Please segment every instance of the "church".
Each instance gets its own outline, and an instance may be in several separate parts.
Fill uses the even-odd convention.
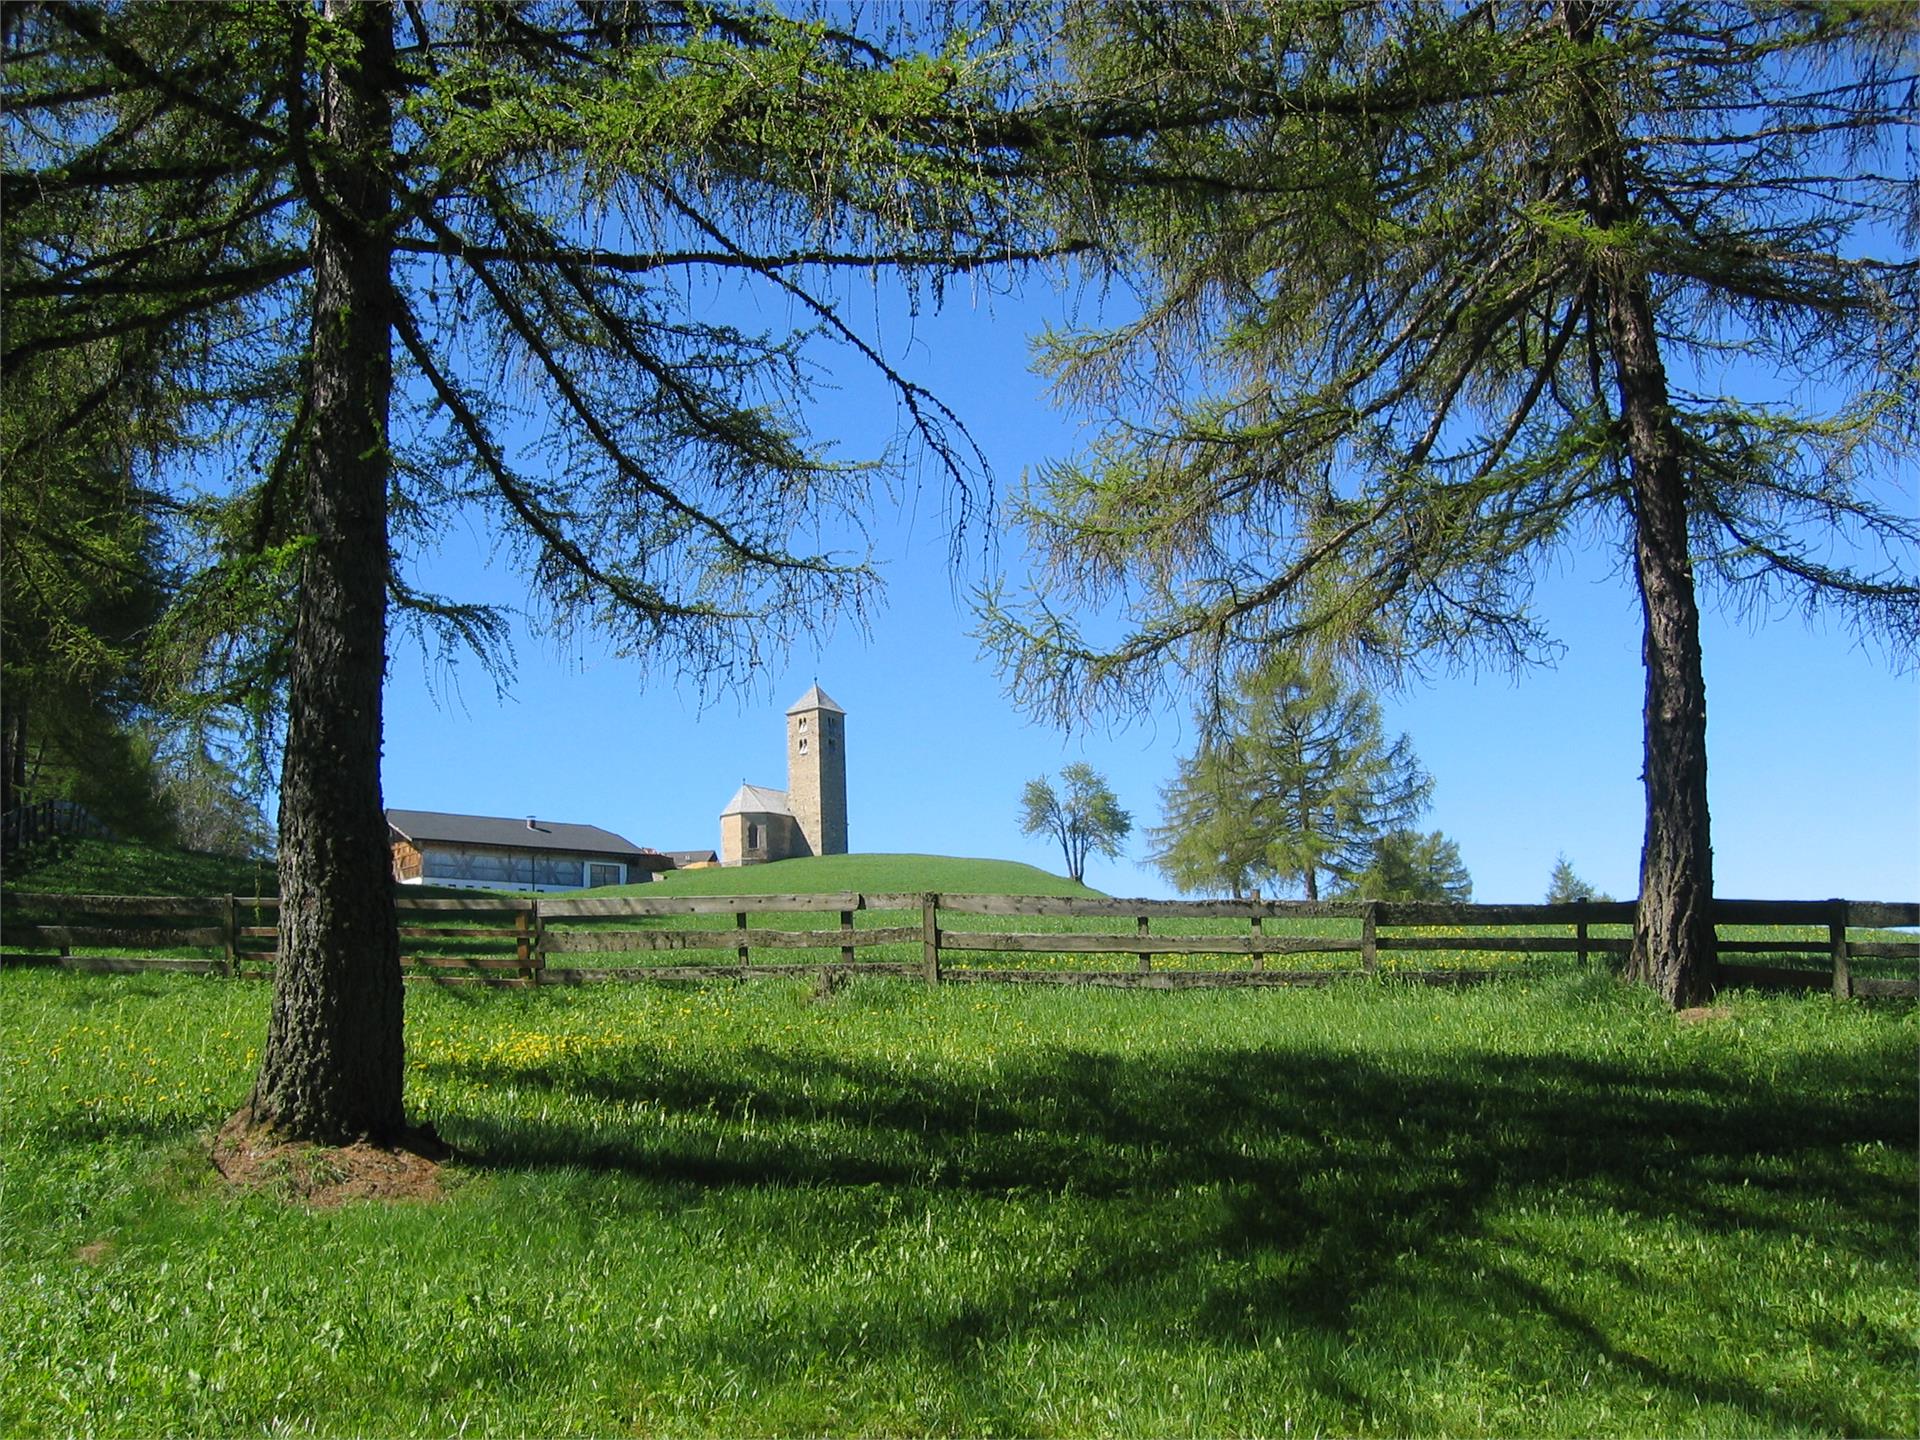
[[[816,684],[786,711],[788,788],[783,791],[744,783],[721,814],[721,865],[729,866],[764,863],[798,857],[848,853],[844,710]]]

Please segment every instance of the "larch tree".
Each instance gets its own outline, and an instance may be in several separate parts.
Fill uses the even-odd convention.
[[[173,443],[182,399],[168,380],[173,361],[145,338],[104,322],[92,340],[7,371],[0,393],[0,814],[38,798],[77,799],[116,829],[131,830],[127,805],[110,816],[88,788],[149,789],[132,726],[157,687],[142,641],[164,611],[171,577],[162,526],[151,511],[146,456]],[[35,144],[33,131],[16,120],[1,130],[9,171],[0,224],[0,338],[9,348],[38,325],[50,301],[30,293],[41,256],[114,244],[144,230],[153,218],[151,197],[115,193],[82,197],[54,187],[35,196],[13,184],[13,169]],[[0,12],[10,38],[29,12],[15,5]]]
[[[1911,137],[1920,23],[1912,6],[1504,0],[1174,7],[1092,0],[1069,11],[1050,116],[1069,116],[1085,139],[1070,223],[1105,237],[1118,276],[1138,288],[1139,312],[1112,328],[1054,335],[1043,356],[1061,395],[1106,421],[1088,455],[1045,470],[1025,509],[1043,574],[1032,594],[989,593],[982,630],[1019,702],[1060,721],[1151,704],[1172,677],[1200,682],[1282,648],[1311,647],[1377,673],[1474,657],[1525,663],[1550,645],[1529,605],[1532,578],[1565,546],[1613,546],[1639,597],[1644,639],[1645,833],[1631,973],[1676,1005],[1698,1001],[1716,977],[1699,592],[1761,619],[1786,608],[1839,620],[1910,664],[1920,630],[1920,528],[1914,518],[1920,205]]]
[[[1369,866],[1342,892],[1347,898],[1463,904],[1472,901],[1472,881],[1456,843],[1438,831],[1422,833],[1408,828],[1387,832],[1375,841]]]
[[[1147,830],[1154,849],[1148,859],[1183,894],[1226,894],[1239,900],[1270,879],[1265,848],[1256,830],[1249,824],[1232,746],[1204,736],[1192,755],[1180,758],[1175,777],[1161,788],[1162,823]]]
[[[1576,873],[1565,855],[1561,854],[1557,858],[1551,873],[1544,903],[1551,904],[1565,904],[1583,901],[1595,901],[1611,903],[1611,897],[1599,891]]]
[[[292,1138],[404,1140],[402,991],[380,780],[382,686],[391,624],[419,625],[488,653],[505,635],[502,614],[430,591],[412,564],[455,515],[478,518],[521,561],[552,624],[595,626],[648,673],[744,684],[780,646],[871,603],[876,577],[862,555],[832,549],[909,457],[926,457],[963,491],[978,462],[953,417],[847,318],[852,285],[891,269],[936,298],[941,278],[1023,259],[1004,180],[983,171],[970,115],[998,86],[987,51],[849,30],[858,16],[791,16],[755,5],[677,3],[114,5],[57,3],[7,7],[6,188],[24,243],[9,258],[5,384],[34,386],[62,359],[141,337],[160,347],[204,447],[172,473],[163,509],[208,557],[176,596],[202,692],[240,700],[270,688],[279,731],[280,946],[270,1024],[248,1118]],[[876,458],[836,459],[804,424],[811,374],[829,352],[877,371],[900,407],[898,442]],[[33,444],[95,423],[83,395],[39,411]],[[89,227],[62,219],[120,197],[119,224]],[[801,317],[790,329],[759,330],[753,315]]]
[[[1237,896],[1247,883],[1273,881],[1315,902],[1322,898],[1322,880],[1348,888],[1373,864],[1380,837],[1409,826],[1426,808],[1433,788],[1404,734],[1388,741],[1374,698],[1330,669],[1282,653],[1257,670],[1238,676],[1218,700],[1216,713],[1199,717],[1204,738],[1162,793],[1164,822],[1152,831],[1156,865],[1175,887],[1187,892],[1216,889],[1223,877]]]

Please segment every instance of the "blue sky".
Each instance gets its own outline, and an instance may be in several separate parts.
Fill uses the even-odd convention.
[[[1021,573],[1020,536],[1006,532],[988,553],[977,528],[959,568],[950,565],[944,481],[930,470],[901,502],[873,516],[872,545],[889,590],[865,637],[848,628],[770,668],[756,692],[707,701],[610,658],[590,634],[560,645],[520,631],[512,690],[502,698],[472,663],[453,688],[431,658],[396,636],[388,679],[384,786],[387,805],[598,824],[658,850],[718,846],[718,812],[742,781],[784,787],[784,708],[816,681],[846,709],[851,849],[1003,857],[1061,870],[1059,851],[1018,832],[1018,795],[1025,780],[1084,758],[1107,776],[1138,827],[1123,860],[1093,860],[1088,882],[1117,895],[1172,894],[1145,858],[1161,790],[1194,737],[1184,706],[1127,726],[1064,736],[1012,712],[972,638],[967,592],[990,569]],[[1437,785],[1425,825],[1456,840],[1480,900],[1539,900],[1559,852],[1595,886],[1624,898],[1635,893],[1641,839],[1639,618],[1636,600],[1611,551],[1573,555],[1544,575],[1535,599],[1564,653],[1552,669],[1434,675],[1382,696],[1389,732],[1405,731]],[[1784,614],[1759,627],[1708,611],[1705,638],[1717,892],[1737,897],[1911,899],[1920,896],[1920,683],[1842,633]],[[987,456],[1003,499],[1028,468],[1076,448],[1075,423],[1051,409],[1027,362],[1028,337],[1070,305],[1038,279],[1017,295],[954,295],[936,316],[874,312],[888,356],[958,412]],[[808,416],[816,432],[857,457],[884,443],[895,419],[891,401],[848,361]],[[528,590],[473,529],[454,529],[418,580],[457,596],[524,606]],[[1892,476],[1909,511],[1920,503],[1920,478]]]

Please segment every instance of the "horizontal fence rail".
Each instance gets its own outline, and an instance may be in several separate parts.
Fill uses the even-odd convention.
[[[1346,976],[1382,974],[1423,983],[1462,983],[1512,971],[1513,965],[1414,969],[1399,958],[1625,954],[1637,907],[1632,902],[1502,905],[1375,902],[1175,901],[956,894],[848,892],[798,895],[451,898],[396,895],[402,963],[410,979],[515,986],[843,972],[919,977],[929,984],[994,982],[1162,988],[1321,985]],[[278,944],[278,899],[269,896],[143,897],[8,893],[0,920],[0,964],[48,964],[102,971],[164,970],[242,977],[270,974]],[[1915,966],[1898,975],[1855,975],[1855,961],[1920,961],[1920,939],[1883,932],[1920,926],[1920,903],[1725,900],[1715,902],[1715,925],[1732,931],[1766,927],[1802,932],[1785,936],[1722,936],[1721,984],[1830,990],[1838,996],[1920,995]],[[1106,957],[1129,968],[1061,968],[1080,958]]]

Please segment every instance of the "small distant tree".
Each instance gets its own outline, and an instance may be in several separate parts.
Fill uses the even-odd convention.
[[[1347,894],[1356,899],[1466,903],[1472,900],[1472,880],[1460,857],[1457,844],[1438,831],[1423,834],[1409,829],[1393,831],[1379,837],[1374,844],[1372,864],[1354,881]]]
[[[1564,853],[1558,856],[1550,876],[1549,886],[1545,899],[1548,904],[1564,904],[1587,900],[1611,903],[1613,897],[1597,890],[1576,874]]]
[[[1069,877],[1081,882],[1090,853],[1116,859],[1121,853],[1122,843],[1134,827],[1131,813],[1122,808],[1107,781],[1086,762],[1076,762],[1063,768],[1059,792],[1045,775],[1026,782],[1022,797],[1022,830],[1025,835],[1049,834],[1061,844]]]
[[[1221,699],[1208,737],[1162,793],[1164,823],[1152,831],[1156,866],[1178,888],[1189,893],[1226,888],[1238,896],[1251,883],[1269,880],[1320,900],[1323,878],[1349,887],[1373,864],[1375,844],[1383,834],[1408,827],[1425,810],[1433,782],[1420,768],[1405,734],[1389,742],[1383,733],[1378,705],[1368,693],[1327,669],[1284,654],[1261,669],[1244,673]]]

